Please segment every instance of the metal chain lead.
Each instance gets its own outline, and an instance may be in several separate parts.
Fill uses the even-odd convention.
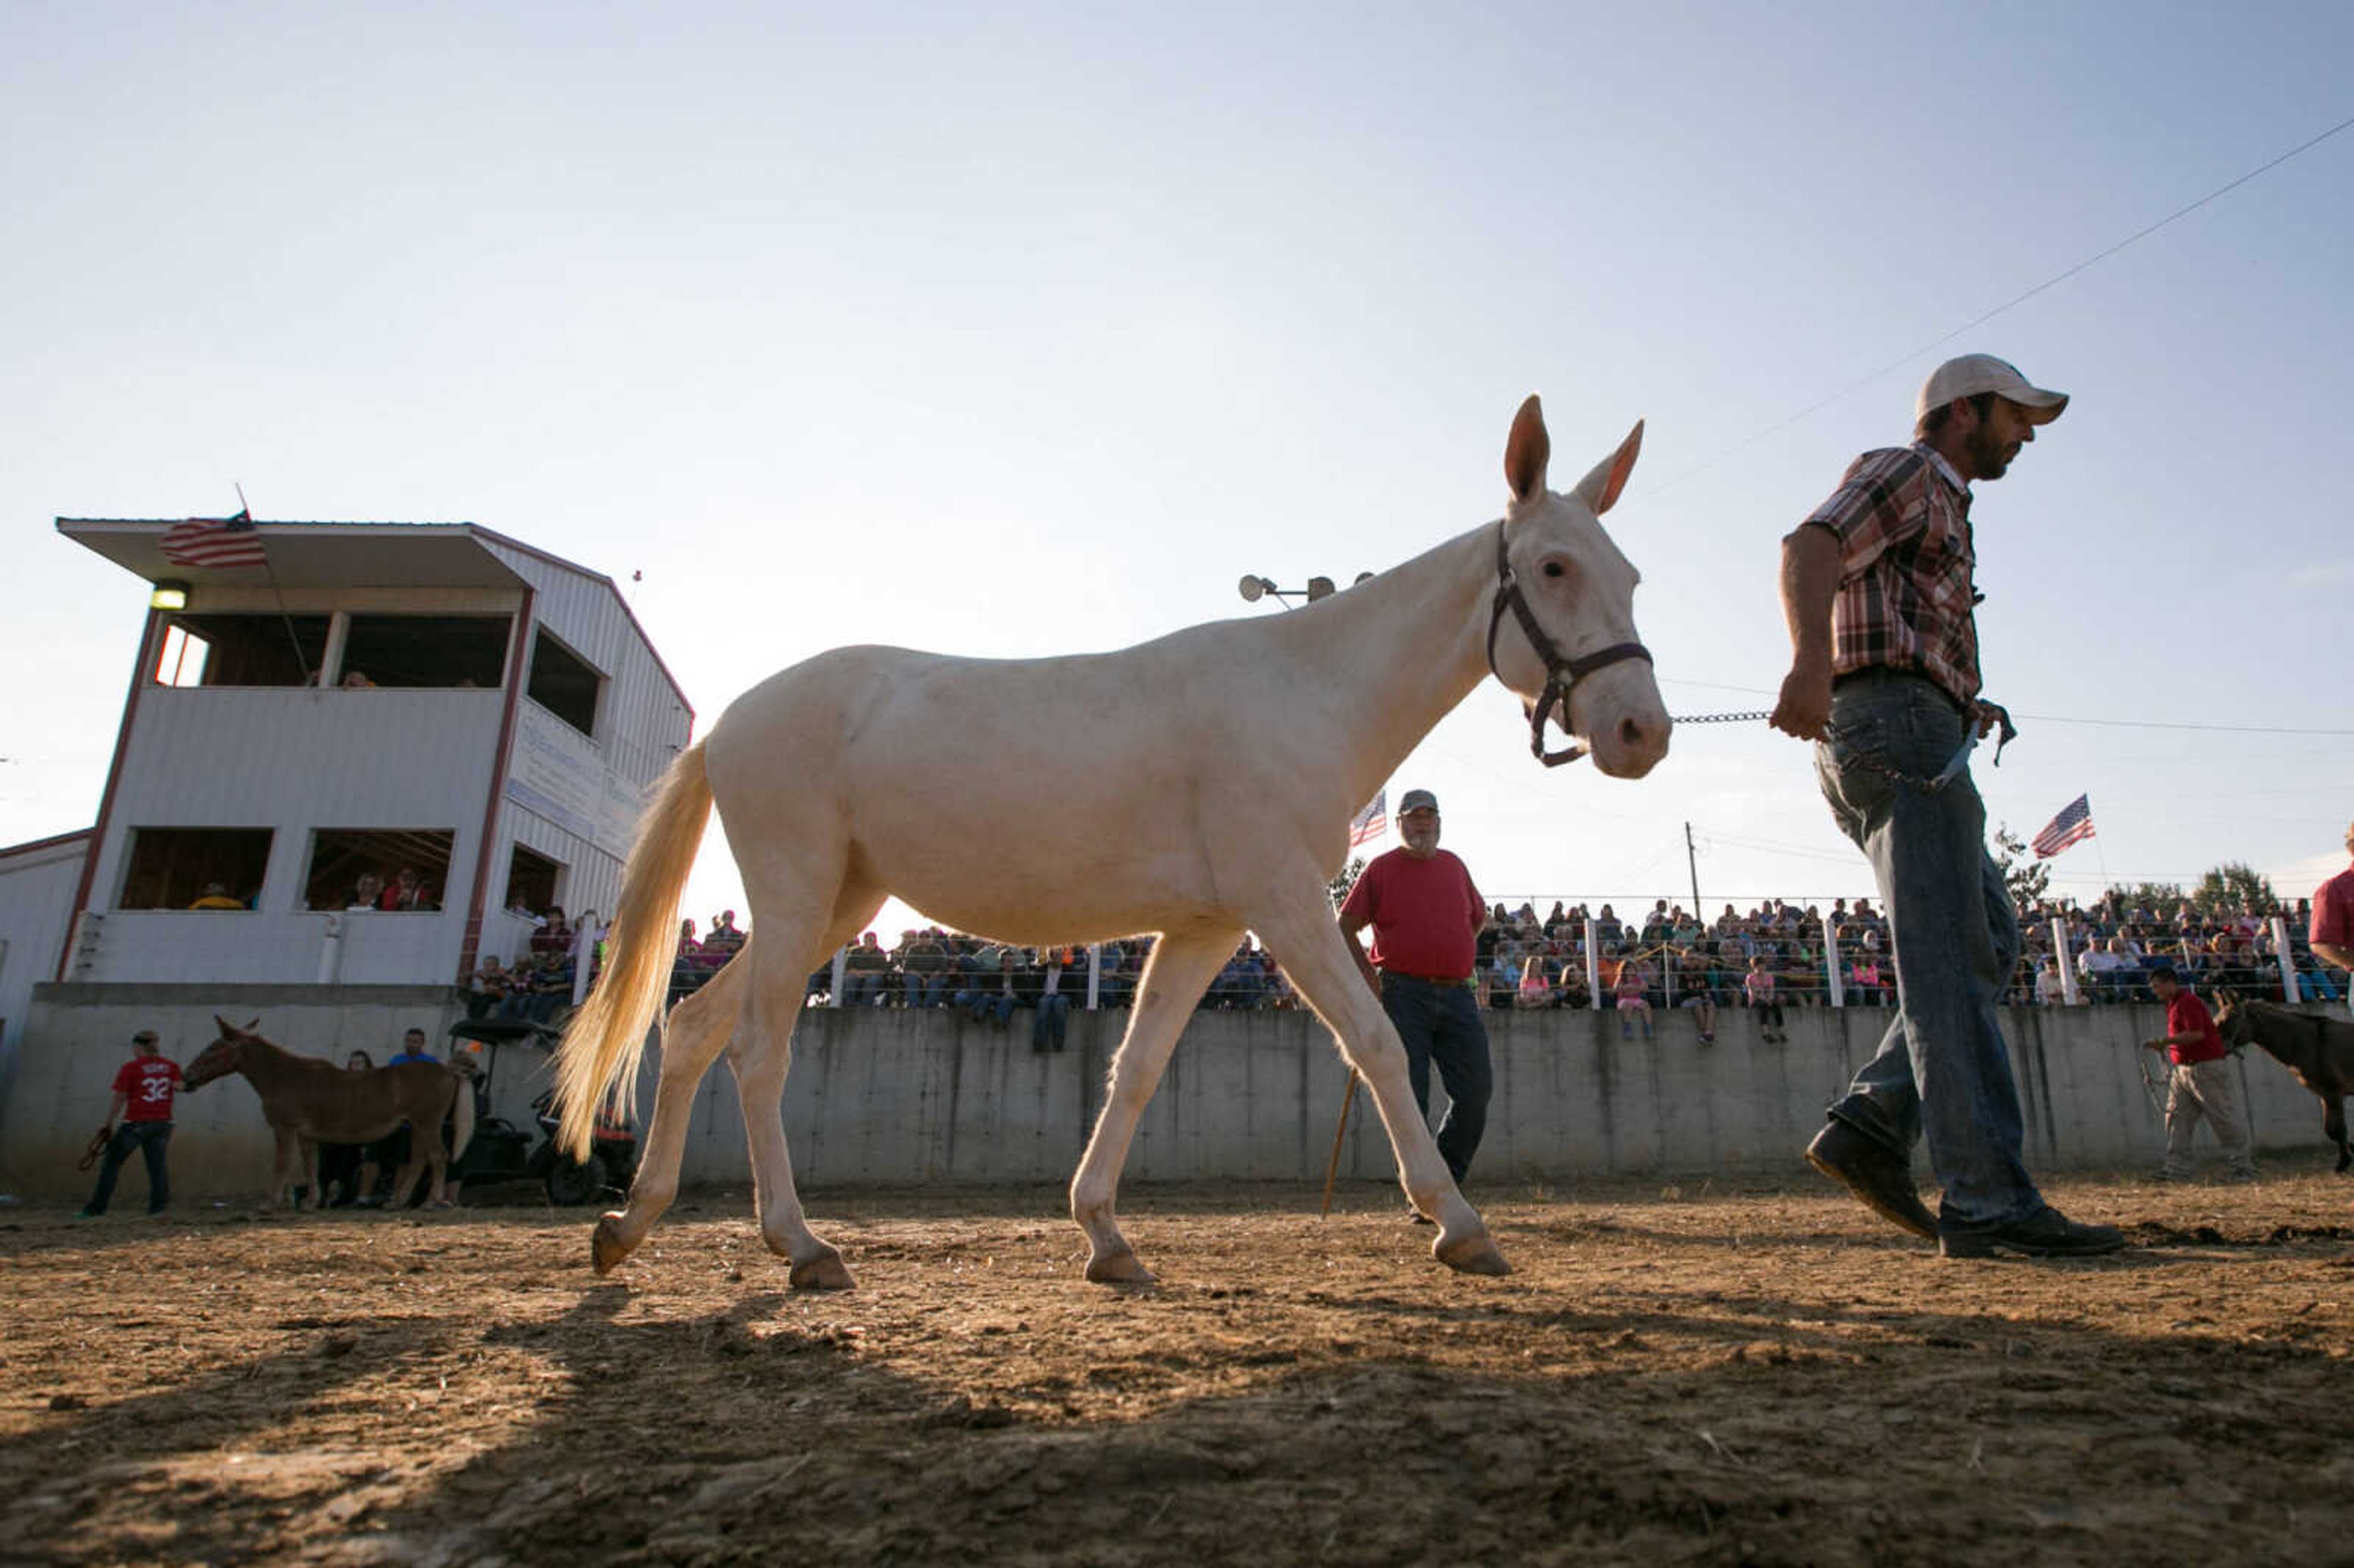
[[[1852,764],[1926,795],[1934,795],[1943,788],[1947,779],[1925,778],[1901,770],[1869,758],[1856,758]],[[1741,710],[1723,713],[1670,715],[1674,725],[1762,722],[1770,719],[1773,710]]]

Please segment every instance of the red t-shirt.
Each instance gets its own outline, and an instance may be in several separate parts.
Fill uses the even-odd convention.
[[[2354,947],[2354,866],[2321,885],[2314,897],[2309,924],[2308,941],[2340,947]]]
[[[113,1091],[127,1097],[124,1121],[171,1121],[174,1096],[182,1079],[181,1068],[175,1063],[160,1055],[134,1057],[121,1067],[112,1084]]]
[[[1376,968],[1428,980],[1458,980],[1470,977],[1476,959],[1475,934],[1486,917],[1486,907],[1464,864],[1452,853],[1438,849],[1428,860],[1417,860],[1401,847],[1375,858],[1359,876],[1341,909],[1344,923],[1368,922],[1373,929],[1372,960]]]
[[[2175,1044],[2168,1047],[2169,1060],[2178,1065],[2191,1065],[2221,1059],[2226,1054],[2221,1034],[2204,1002],[2187,987],[2179,990],[2168,1005],[2168,1034],[2176,1035],[2196,1033],[2203,1038],[2190,1045]]]

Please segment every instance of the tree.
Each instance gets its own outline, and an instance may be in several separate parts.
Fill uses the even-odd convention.
[[[2280,902],[2268,879],[2243,863],[2227,863],[2206,872],[2190,897],[2201,911],[2210,915],[2238,914],[2243,909],[2261,914],[2271,912]]]
[[[1341,874],[1332,880],[1328,890],[1332,907],[1337,914],[1367,863],[1362,856],[1352,855]]]
[[[2026,907],[2042,899],[2048,891],[2051,869],[2040,861],[2028,858],[2029,846],[2004,824],[1999,824],[1993,837],[1995,861],[2000,869],[2015,906]]]
[[[2145,882],[2127,885],[2112,885],[2103,897],[2125,912],[2142,907],[2160,918],[2168,917],[2185,902],[2188,895],[2180,884]]]

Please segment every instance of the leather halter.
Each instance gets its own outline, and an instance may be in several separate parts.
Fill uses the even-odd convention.
[[[1531,723],[1531,750],[1535,758],[1549,768],[1572,762],[1587,754],[1582,744],[1556,751],[1546,750],[1544,726],[1557,702],[1566,730],[1571,693],[1575,682],[1615,662],[1637,657],[1653,663],[1651,653],[1638,641],[1615,644],[1575,659],[1565,658],[1539,623],[1526,601],[1510,559],[1505,522],[1498,522],[1497,584],[1487,641],[1487,655],[1491,673],[1503,680],[1495,660],[1496,638],[1505,611],[1511,609],[1534,652],[1546,667],[1546,682],[1535,704],[1523,705]]]

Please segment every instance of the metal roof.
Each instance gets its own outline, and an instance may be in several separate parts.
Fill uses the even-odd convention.
[[[526,584],[482,541],[503,537],[469,523],[436,524],[316,522],[257,522],[256,533],[265,543],[269,557],[268,577],[257,567],[207,568],[167,561],[160,546],[163,534],[180,521],[57,518],[57,530],[147,582],[172,579],[205,586],[258,585],[271,579],[281,588],[521,588]],[[544,557],[587,577],[599,576],[554,556]]]
[[[56,518],[56,530],[145,581],[177,580],[195,586],[247,586],[272,582],[280,588],[525,588],[530,585],[483,543],[492,541],[601,586],[611,594],[638,639],[691,719],[693,705],[611,578],[523,541],[472,523],[255,522],[270,560],[267,575],[256,567],[199,567],[167,561],[161,549],[163,533],[185,520]]]

